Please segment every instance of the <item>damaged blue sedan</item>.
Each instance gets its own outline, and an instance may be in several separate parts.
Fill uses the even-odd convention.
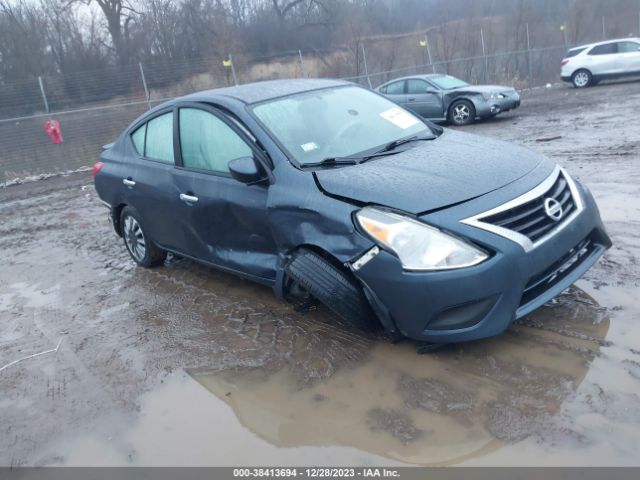
[[[93,170],[97,194],[109,208],[111,221],[135,263],[146,268],[162,264],[168,251],[272,287],[281,299],[317,299],[347,322],[365,329],[383,328],[393,339],[412,338],[425,346],[478,339],[500,334],[513,322],[558,295],[586,272],[611,244],[590,191],[551,160],[516,145],[445,129],[418,117],[379,94],[346,82],[327,80],[288,80],[257,83],[196,93],[161,104],[134,121],[113,144],[107,145]]]

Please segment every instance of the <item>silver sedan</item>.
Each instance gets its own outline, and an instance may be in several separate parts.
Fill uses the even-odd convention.
[[[473,122],[478,118],[489,118],[503,112],[517,108],[520,104],[520,97],[516,90],[510,87],[491,85],[471,85],[453,76],[442,74],[428,74],[400,78],[392,80],[376,88],[378,92],[406,108],[426,118],[433,120],[445,120],[455,125],[465,125]]]

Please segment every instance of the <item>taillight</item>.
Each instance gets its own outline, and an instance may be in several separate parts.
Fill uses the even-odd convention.
[[[104,163],[99,161],[95,163],[92,168],[92,174],[94,178],[98,173],[104,167]]]
[[[569,61],[569,59],[565,58],[566,59],[562,59],[561,64],[562,66],[566,65]]]

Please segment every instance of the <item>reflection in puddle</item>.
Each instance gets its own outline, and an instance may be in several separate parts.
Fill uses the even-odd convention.
[[[574,288],[551,305],[541,309],[510,328],[508,332],[494,339],[455,346],[431,355],[418,356],[412,343],[397,344],[377,343],[365,359],[342,367],[327,378],[313,382],[303,381],[294,367],[273,372],[262,369],[235,369],[211,374],[203,371],[191,372],[193,377],[231,407],[243,425],[276,447],[322,446],[347,446],[403,462],[418,464],[451,464],[479,456],[542,431],[547,420],[560,409],[561,403],[575,391],[603,343],[610,323],[601,308],[581,290]]]

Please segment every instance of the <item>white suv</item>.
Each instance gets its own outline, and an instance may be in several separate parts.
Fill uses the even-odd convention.
[[[566,57],[561,61],[561,77],[563,81],[572,82],[578,89],[598,83],[600,80],[632,75],[640,75],[640,38],[626,38],[624,39],[610,40],[581,46],[570,49]]]

